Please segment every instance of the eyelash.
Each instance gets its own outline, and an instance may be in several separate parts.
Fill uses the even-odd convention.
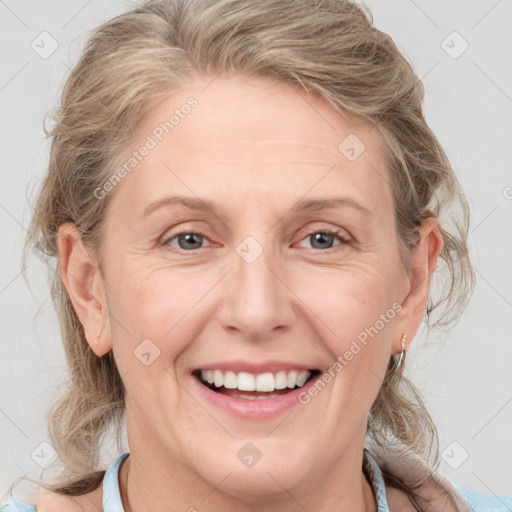
[[[327,228],[320,230],[316,230],[309,232],[306,236],[301,239],[301,241],[315,234],[321,233],[322,234],[335,236],[340,241],[339,245],[324,250],[312,248],[314,252],[326,252],[334,250],[338,247],[349,244],[351,240],[347,238],[340,235],[341,230],[331,229]],[[182,235],[189,234],[199,235],[204,238],[208,240],[208,237],[199,231],[185,230],[174,234],[166,238],[162,243],[163,246],[167,246],[173,240],[178,237]],[[180,252],[191,253],[196,251],[194,250],[187,251],[176,247],[173,248],[176,249]]]

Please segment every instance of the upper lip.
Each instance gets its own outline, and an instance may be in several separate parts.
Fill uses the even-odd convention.
[[[307,370],[313,370],[318,369],[311,365],[307,365],[286,361],[277,361],[255,362],[238,360],[236,361],[223,361],[201,365],[192,369],[192,371],[203,370],[219,370],[224,372],[228,371],[239,372],[244,372],[251,373],[256,375],[269,372],[274,373],[283,370],[289,371],[296,370],[300,371]]]

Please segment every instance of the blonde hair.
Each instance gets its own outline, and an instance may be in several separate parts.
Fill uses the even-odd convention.
[[[85,242],[99,253],[102,229],[109,197],[98,201],[93,192],[112,176],[128,143],[143,115],[176,88],[186,86],[194,77],[234,72],[249,77],[270,77],[321,95],[342,114],[376,125],[385,144],[387,164],[391,173],[401,260],[410,269],[410,250],[417,243],[420,224],[430,216],[447,216],[442,221],[443,246],[436,275],[442,285],[436,297],[431,289],[424,318],[428,326],[445,326],[456,321],[469,301],[475,281],[467,250],[469,207],[442,147],[426,123],[422,110],[424,90],[421,82],[389,36],[374,27],[372,15],[365,7],[341,0],[154,0],[99,25],[89,38],[84,52],[65,84],[60,106],[53,114],[54,125],[48,133],[52,141],[48,173],[39,192],[25,250],[33,245],[49,257],[53,296],[59,315],[69,371],[69,385],[49,413],[48,424],[51,440],[60,457],[66,477],[57,483],[40,485],[66,495],[81,495],[98,487],[104,472],[97,469],[103,434],[114,425],[118,441],[121,435],[125,389],[111,352],[99,358],[91,350],[53,260],[58,257],[57,232],[60,225],[69,221],[78,225]],[[396,367],[396,357],[391,357],[382,387],[370,411],[367,435],[379,444],[387,444],[391,436],[436,468],[439,463],[438,433],[415,386]],[[416,488],[387,471],[386,480],[412,494]]]

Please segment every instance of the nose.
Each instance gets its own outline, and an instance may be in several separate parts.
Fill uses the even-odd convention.
[[[248,339],[255,342],[266,341],[279,336],[291,328],[295,317],[294,302],[298,300],[287,282],[290,280],[285,268],[272,253],[272,249],[268,247],[263,248],[254,238],[250,237],[246,241],[241,243],[238,247],[233,259],[234,266],[223,281],[223,297],[219,312],[219,319],[225,330],[242,333]]]

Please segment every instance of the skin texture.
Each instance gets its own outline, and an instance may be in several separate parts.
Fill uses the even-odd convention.
[[[59,228],[60,272],[91,347],[99,357],[112,349],[127,391],[126,412],[130,456],[120,469],[121,494],[125,511],[166,510],[233,511],[276,510],[359,511],[376,510],[372,492],[361,470],[367,415],[379,389],[391,354],[400,353],[403,332],[411,342],[423,318],[431,279],[442,244],[437,218],[430,218],[421,227],[421,240],[412,252],[412,270],[407,274],[399,259],[389,170],[385,168],[382,142],[377,129],[346,119],[323,99],[277,81],[225,76],[203,78],[169,95],[146,116],[138,127],[127,155],[141,146],[156,127],[193,95],[199,104],[110,192],[101,263],[85,249],[75,226],[66,223]],[[276,419],[243,420],[216,408],[199,395],[191,370],[216,361],[286,361],[326,371],[360,334],[396,303],[402,308],[308,405],[297,405]],[[176,194],[217,202],[217,213],[192,211],[177,205],[162,207],[144,218],[143,211],[156,200]],[[368,216],[351,207],[296,213],[290,210],[299,200],[350,197],[369,210]],[[366,146],[359,158],[349,161],[337,148],[349,134],[355,134]],[[242,465],[236,454],[249,440],[261,451],[262,459],[250,469]],[[248,235],[256,240],[263,253],[249,264],[236,251]],[[159,356],[147,367],[133,353],[146,338],[160,350]],[[314,235],[335,228],[347,242],[327,237],[327,245],[315,245]],[[191,243],[177,237],[178,232],[199,233]]]

